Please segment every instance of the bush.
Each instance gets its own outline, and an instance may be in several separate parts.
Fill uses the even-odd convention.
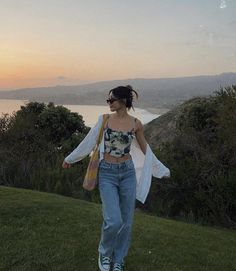
[[[56,106],[52,103],[47,104],[34,102],[31,102],[24,106],[12,116],[4,115],[0,120],[0,184],[5,185],[58,193],[69,196],[78,194],[77,190],[82,190],[82,179],[84,175],[87,160],[74,167],[67,171],[62,169],[61,165],[64,158],[85,136],[89,129],[84,124],[82,117],[76,113],[72,113],[67,109],[61,106]]]
[[[163,216],[177,217],[184,220],[236,228],[236,170],[236,95],[236,85],[230,88],[222,89],[216,92],[214,96],[206,97],[205,98],[199,97],[192,99],[183,105],[183,109],[177,120],[177,134],[172,143],[163,143],[160,148],[156,153],[160,160],[167,164],[171,171],[171,179],[167,179],[159,180],[157,184],[153,181],[150,193],[144,208],[147,210]]]

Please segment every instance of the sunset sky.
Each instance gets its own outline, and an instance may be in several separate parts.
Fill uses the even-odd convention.
[[[224,72],[236,72],[236,0],[133,0],[26,0],[0,0],[0,90],[6,90],[27,87],[62,85],[72,85],[95,81],[132,78],[175,77],[185,76],[218,74]]]

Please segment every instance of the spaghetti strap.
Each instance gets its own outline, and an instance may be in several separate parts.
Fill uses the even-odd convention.
[[[135,132],[135,130],[136,122],[137,118],[134,118],[134,126],[131,131],[131,132]]]
[[[117,131],[112,129],[108,126],[109,117],[110,119],[110,114],[106,114],[108,115],[108,117],[106,121],[106,125],[104,125],[104,129],[109,129],[115,131]],[[128,131],[128,133],[131,132],[135,132],[135,130],[137,118],[134,118],[134,122],[133,127],[132,129]]]

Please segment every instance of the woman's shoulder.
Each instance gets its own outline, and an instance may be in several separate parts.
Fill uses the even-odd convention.
[[[110,117],[111,114],[107,113],[103,114],[101,114],[100,113],[99,118]]]
[[[138,118],[134,116],[131,116],[130,114],[131,119],[132,117],[136,125],[139,124],[137,125],[141,124],[142,124],[142,123],[139,118]]]
[[[102,123],[106,114],[100,114],[98,117],[97,122],[95,126],[96,127],[97,126],[101,126]]]
[[[98,116],[98,120],[101,120],[105,117],[109,117],[111,115],[107,113],[103,114],[101,114]]]
[[[97,123],[102,124],[102,122],[108,120],[108,118],[111,116],[108,114],[100,114],[98,118],[98,119]]]
[[[136,117],[131,115],[129,115],[133,121],[134,123],[134,130],[136,133],[138,129],[139,131],[140,127],[142,127],[142,122],[140,121],[141,120]]]
[[[106,114],[102,114],[102,118],[105,122],[106,121],[110,118],[110,114],[108,113],[104,113]]]
[[[140,119],[136,117],[132,117],[134,118],[135,126],[135,132],[137,132],[139,130],[143,130],[143,125]]]

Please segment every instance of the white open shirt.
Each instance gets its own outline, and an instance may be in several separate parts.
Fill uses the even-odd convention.
[[[143,203],[144,203],[146,199],[150,189],[151,184],[152,176],[159,178],[166,177],[170,177],[170,171],[164,164],[159,161],[150,148],[149,144],[147,143],[146,154],[143,153],[136,138],[134,137],[131,144],[130,154],[132,158],[134,164],[136,175],[137,184],[136,187],[136,199]],[[97,122],[93,128],[91,128],[89,132],[80,144],[65,158],[65,162],[69,163],[69,164],[77,162],[81,160],[91,153],[96,144],[97,139],[103,120],[103,115],[100,115]],[[102,140],[99,146],[100,156],[100,162],[103,158],[104,154],[104,132],[103,134]]]

